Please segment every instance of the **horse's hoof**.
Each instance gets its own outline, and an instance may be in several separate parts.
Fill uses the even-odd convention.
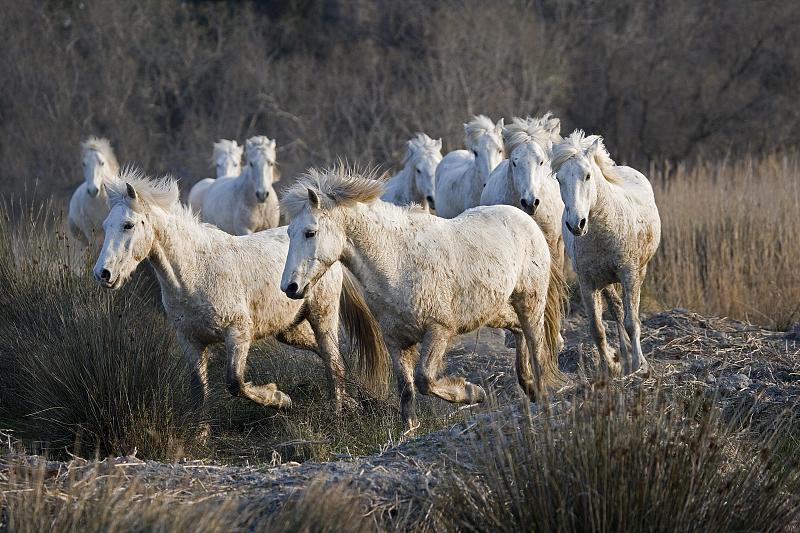
[[[197,432],[195,436],[195,440],[199,445],[204,446],[207,444],[211,433],[210,425],[209,422],[201,422],[197,428]]]
[[[646,360],[642,360],[642,361],[638,369],[633,373],[645,379],[649,378],[651,374],[651,369],[649,364]]]
[[[483,388],[477,385],[467,382],[465,386],[466,395],[468,404],[475,404],[484,402],[486,398],[486,394]]]
[[[287,410],[291,409],[292,405],[292,401],[290,397],[284,393],[280,391],[275,391],[274,394],[277,398],[277,402],[275,406],[277,409]]]
[[[417,430],[420,426],[419,420],[415,417],[406,421],[406,430],[402,433],[402,437],[406,438],[407,437],[413,437],[416,433]]]

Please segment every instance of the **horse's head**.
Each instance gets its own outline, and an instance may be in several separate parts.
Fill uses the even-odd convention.
[[[553,159],[562,199],[565,206],[563,220],[568,230],[575,235],[580,237],[588,232],[589,219],[591,211],[597,199],[598,191],[598,181],[604,179],[602,173],[595,160],[595,155],[603,149],[601,137],[592,135],[584,140],[582,131],[578,139],[575,133],[555,148]]]
[[[520,208],[530,215],[534,214],[540,203],[542,187],[547,179],[552,179],[549,157],[546,151],[536,143],[531,142],[522,144],[515,148],[509,158],[510,162],[509,169],[515,189],[519,195]]]
[[[479,172],[484,187],[492,171],[504,158],[504,148],[502,134],[504,123],[503,117],[494,125],[486,116],[478,116],[470,122],[464,125],[466,144],[475,159],[475,164]]]
[[[246,170],[253,185],[255,195],[258,202],[262,203],[266,201],[270,194],[274,194],[273,182],[277,180],[277,174],[275,170],[276,162],[276,142],[264,136],[254,136],[246,141],[245,150]]]
[[[281,281],[281,290],[294,299],[301,299],[332,264],[339,260],[344,248],[346,236],[341,229],[321,207],[320,194],[308,187],[308,201],[288,226],[290,244],[287,258]]]
[[[503,129],[503,137],[506,151],[509,157],[509,165],[508,170],[515,189],[519,196],[519,207],[530,215],[534,214],[541,202],[542,190],[546,184],[546,180],[552,179],[552,171],[550,163],[550,156],[554,140],[559,140],[560,120],[548,113],[539,118],[514,118],[509,126]]]
[[[102,151],[93,149],[88,149],[83,152],[82,161],[84,178],[87,192],[91,197],[96,197],[102,189],[106,180],[113,178],[115,171],[113,167],[114,164]]]
[[[155,232],[152,221],[153,207],[146,202],[129,182],[121,182],[110,185],[111,209],[103,224],[104,232],[103,246],[93,269],[95,279],[103,288],[116,289],[126,282],[141,261],[149,255],[155,239]],[[156,193],[168,198],[170,202],[177,199],[177,187],[173,181],[156,182]]]
[[[213,157],[212,161],[216,171],[216,177],[238,176],[241,172],[241,161],[243,153],[243,147],[238,145],[235,140],[222,139],[214,144]]]
[[[413,143],[422,137],[421,135],[409,142],[409,151],[412,163],[412,167],[414,186],[417,194],[425,200],[430,208],[435,209],[435,174],[437,166],[442,159],[441,151],[442,145],[441,139],[433,140],[425,136],[427,143],[423,146],[414,146]]]

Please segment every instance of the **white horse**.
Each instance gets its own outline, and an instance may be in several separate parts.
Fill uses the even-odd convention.
[[[207,377],[208,345],[224,341],[227,354],[227,386],[232,395],[245,397],[262,405],[283,408],[291,407],[291,399],[273,384],[259,386],[245,380],[245,366],[252,340],[273,336],[286,344],[315,351],[326,363],[334,409],[340,413],[344,392],[344,365],[338,348],[338,325],[342,322],[365,369],[365,383],[376,390],[386,387],[389,373],[388,360],[378,327],[350,274],[335,264],[303,301],[289,299],[280,290],[280,277],[287,255],[289,240],[284,226],[247,236],[232,236],[210,225],[199,223],[191,211],[180,204],[178,188],[174,180],[167,178],[155,181],[144,178],[139,172],[124,172],[119,182],[109,188],[111,209],[104,223],[105,241],[94,268],[94,277],[104,288],[117,289],[124,283],[142,260],[149,259],[156,273],[161,289],[164,308],[177,329],[177,339],[190,368],[195,403],[204,410],[208,393]]]
[[[544,233],[555,262],[563,267],[564,261],[564,247],[561,229],[561,222],[564,206],[560,195],[558,183],[554,178],[551,167],[552,145],[560,140],[560,120],[547,113],[540,118],[515,118],[502,130],[507,160],[503,160],[493,171],[481,195],[481,205],[498,205],[503,204],[515,206],[532,216]]]
[[[441,139],[434,140],[424,133],[417,133],[415,137],[407,142],[407,151],[403,161],[404,167],[400,172],[388,180],[382,199],[397,205],[409,205],[413,203],[418,204],[427,212],[435,208],[435,174],[437,166],[442,159],[441,151],[442,145]]]
[[[217,179],[207,189],[201,210],[201,220],[215,225],[226,232],[236,235],[244,235],[278,226],[280,214],[278,200],[272,184],[278,179],[276,168],[276,142],[264,136],[254,136],[247,140],[245,146],[245,166],[238,176]]]
[[[652,188],[646,177],[635,169],[625,166],[616,166],[603,145],[602,138],[596,135],[586,136],[583,131],[577,130],[554,147],[553,163],[564,202],[563,229],[566,251],[578,276],[582,298],[590,323],[592,335],[603,359],[612,373],[640,371],[646,374],[649,368],[641,349],[639,312],[640,292],[648,264],[658,248],[661,231],[660,219]],[[602,318],[602,293],[605,297],[618,326],[621,356],[625,366],[621,368],[619,356],[607,343]],[[615,287],[618,282],[622,287],[622,301]],[[626,340],[632,344],[632,357],[626,345]]]
[[[478,115],[464,125],[466,150],[458,150],[448,153],[438,165],[435,176],[436,185],[435,194],[437,215],[446,218],[453,218],[465,210],[480,205],[481,193],[491,173],[504,157],[502,134],[504,122],[502,118],[495,124],[486,116]]]
[[[243,148],[234,140],[221,139],[213,144],[212,164],[214,165],[217,179],[232,176],[238,176],[241,172],[241,161],[243,152]],[[188,198],[188,204],[197,215],[201,212],[206,193],[209,187],[215,182],[215,178],[205,178],[194,184],[190,191]]]
[[[86,245],[100,245],[103,239],[102,224],[108,213],[106,185],[115,178],[119,170],[119,165],[108,139],[91,136],[81,144],[84,181],[74,192],[69,203],[68,226],[71,234]]]
[[[402,420],[410,432],[418,425],[415,410],[415,389],[451,402],[474,403],[485,400],[485,390],[459,376],[441,376],[444,354],[453,336],[487,326],[514,330],[517,342],[516,364],[519,383],[531,398],[541,397],[545,387],[563,379],[557,365],[556,346],[564,302],[565,287],[560,269],[552,265],[546,242],[540,228],[523,211],[507,206],[477,207],[452,220],[439,218],[414,207],[399,207],[379,200],[383,185],[378,181],[362,177],[341,168],[325,172],[313,171],[291,187],[281,201],[293,220],[289,227],[290,247],[280,287],[292,298],[302,298],[311,292],[328,268],[340,261],[361,281],[371,310],[379,321],[394,363],[401,403]],[[423,354],[420,361],[416,345],[421,341]]]

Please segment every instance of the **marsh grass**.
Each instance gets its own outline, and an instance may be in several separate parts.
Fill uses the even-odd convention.
[[[681,306],[703,314],[727,316],[777,328],[785,328],[800,320],[800,240],[800,154],[791,151],[754,157],[728,158],[720,160],[704,159],[651,174],[662,222],[662,243],[648,273],[645,295],[648,305],[661,309]]]
[[[560,412],[551,411],[525,419],[518,427],[498,422],[484,425],[475,442],[473,469],[457,469],[439,488],[425,515],[426,528],[441,531],[707,531],[786,531],[798,518],[797,494],[800,471],[796,454],[787,454],[782,422],[767,432],[754,434],[748,428],[726,424],[707,395],[668,391],[657,386],[626,391],[617,385],[607,388],[602,382],[596,389],[576,397]]]

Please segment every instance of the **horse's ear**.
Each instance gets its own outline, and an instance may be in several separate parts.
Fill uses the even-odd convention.
[[[442,139],[440,138],[435,141],[435,145],[440,152],[442,148]]]
[[[501,133],[504,127],[504,117],[501,117],[497,122],[495,126],[496,131],[499,133]]]
[[[311,188],[307,188],[309,201],[310,206],[314,209],[320,209],[320,201],[319,197],[315,191]]]
[[[276,147],[276,140],[274,139],[269,139],[269,143],[273,149]]]
[[[556,136],[560,135],[560,119],[555,117],[548,120],[547,125],[547,129],[551,136]]]
[[[590,157],[597,153],[602,143],[602,138],[599,136],[597,136],[590,146],[586,149],[585,154],[588,157]]]
[[[126,189],[129,199],[133,200],[137,200],[138,196],[134,188],[130,183],[126,182]]]

